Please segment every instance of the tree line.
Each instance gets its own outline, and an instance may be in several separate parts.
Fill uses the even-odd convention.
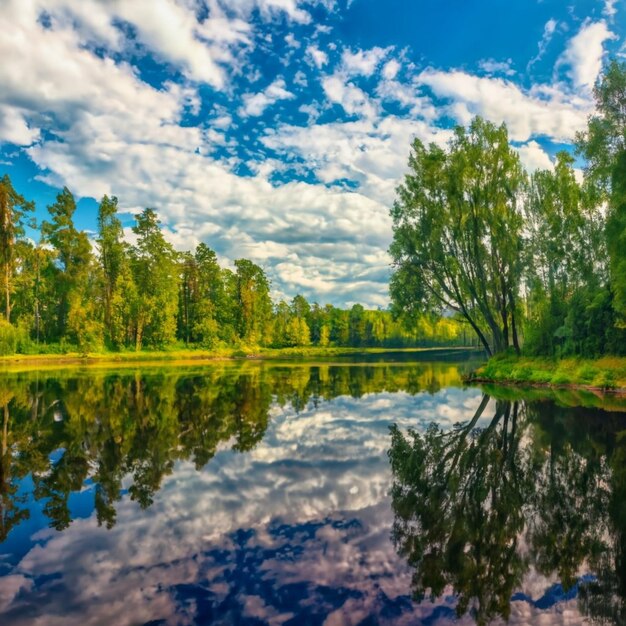
[[[575,137],[576,154],[584,161],[584,177],[577,175],[575,156],[565,151],[557,153],[553,168],[528,174],[522,166],[518,152],[510,145],[506,124],[497,126],[477,116],[467,128],[457,127],[446,148],[413,141],[408,173],[400,187],[392,212],[394,236],[390,251],[395,262],[390,291],[395,309],[416,316],[453,310],[465,321],[490,355],[508,350],[549,356],[626,354],[626,65],[613,60],[594,88],[596,111],[589,119],[587,128]]]
[[[220,266],[216,253],[203,242],[193,251],[177,252],[165,236],[155,209],[147,208],[134,217],[132,244],[128,242],[118,212],[118,199],[104,196],[98,207],[97,232],[94,238],[75,226],[76,199],[66,187],[47,208],[49,217],[38,225],[32,220],[34,205],[15,190],[8,175],[0,179],[0,263],[5,318],[0,323],[0,354],[27,352],[164,349],[182,345],[207,349],[306,346],[397,347],[462,343],[467,339],[458,320],[449,317],[423,316],[409,327],[386,310],[366,310],[360,303],[346,309],[309,303],[301,294],[289,302],[272,303],[269,279],[261,267],[245,258],[235,260],[232,269]],[[26,234],[39,231],[38,242]]]

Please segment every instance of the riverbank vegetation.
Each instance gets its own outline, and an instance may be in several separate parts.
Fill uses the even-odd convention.
[[[611,62],[595,88],[596,111],[589,119],[587,130],[575,136],[576,158],[566,151],[556,155],[552,168],[528,174],[522,166],[518,152],[511,145],[506,125],[496,126],[477,117],[468,128],[456,128],[447,148],[414,140],[407,174],[393,209],[394,235],[391,251],[395,266],[390,288],[395,308],[409,315],[438,314],[453,311],[465,320],[489,355],[510,352],[536,357],[594,359],[607,355],[626,355],[626,64]],[[503,379],[528,379],[527,383],[569,380],[602,383],[605,367],[587,366],[585,361],[546,363],[503,359],[490,363],[482,372]]]
[[[222,267],[214,251],[202,242],[193,252],[177,252],[168,240],[154,210],[148,208],[136,215],[129,244],[118,211],[118,199],[105,196],[99,204],[97,233],[92,237],[75,226],[76,200],[70,191],[65,188],[48,208],[49,218],[37,226],[32,220],[33,204],[17,193],[7,175],[0,180],[0,258],[4,319],[0,321],[0,355],[27,354],[107,353],[202,350],[218,355],[258,353],[262,349],[354,348],[459,345],[469,341],[464,325],[451,316],[422,315],[411,327],[385,310],[367,310],[358,303],[348,309],[309,302],[299,294],[290,301],[272,302],[269,281],[262,267],[246,259],[236,259],[232,267]]]
[[[569,357],[558,359],[544,357],[518,356],[507,354],[501,354],[493,357],[484,365],[471,374],[467,380],[478,382],[492,382],[530,386],[577,387],[585,387],[602,391],[617,391],[626,393],[626,357],[606,356],[594,359],[588,359],[577,357]]]

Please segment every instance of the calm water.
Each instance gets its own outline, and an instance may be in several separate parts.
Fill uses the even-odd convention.
[[[0,621],[1,625],[172,624],[461,624],[509,622],[515,624],[623,623],[626,583],[626,410],[614,401],[608,406],[593,396],[520,397],[509,390],[462,389],[458,374],[469,365],[446,362],[385,362],[378,357],[374,363],[236,363],[203,367],[102,370],[0,374]]]

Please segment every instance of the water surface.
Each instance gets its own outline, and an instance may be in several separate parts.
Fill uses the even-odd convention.
[[[522,394],[510,390],[462,388],[459,375],[472,364],[448,361],[390,362],[377,357],[373,363],[235,363],[179,368],[69,369],[55,373],[0,373],[0,624],[18,624],[407,624],[540,623],[545,624],[622,623],[626,582],[626,414],[620,403],[585,394]]]

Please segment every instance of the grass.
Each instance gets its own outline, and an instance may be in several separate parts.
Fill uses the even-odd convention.
[[[507,355],[494,356],[483,366],[477,370],[470,376],[468,380],[534,386],[563,387],[574,387],[626,392],[626,358],[608,356],[597,359],[579,359],[575,358],[555,359]]]
[[[284,359],[346,356],[362,354],[383,354],[389,352],[418,353],[445,350],[466,350],[466,348],[350,348],[309,346],[310,347],[282,348],[278,349],[253,347],[237,348],[224,348],[213,350],[182,348],[178,347],[160,351],[132,351],[84,353],[76,352],[36,354],[18,354],[7,356],[0,356],[0,367],[9,367],[16,364],[38,366],[61,364],[106,364],[203,361],[238,359]]]

